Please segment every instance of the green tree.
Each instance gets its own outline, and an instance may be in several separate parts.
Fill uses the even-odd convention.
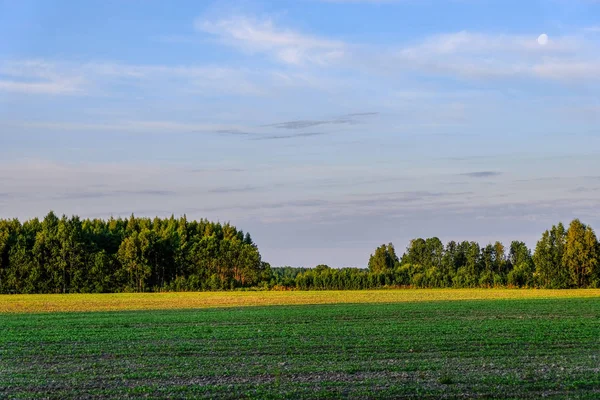
[[[574,219],[571,223],[567,231],[563,259],[563,263],[570,273],[572,283],[577,287],[584,288],[589,286],[592,278],[596,273],[599,261],[598,244],[595,234],[591,227],[587,226],[577,219]]]
[[[389,245],[382,245],[378,247],[375,251],[375,253],[371,255],[369,260],[368,267],[369,271],[375,273],[380,273],[391,272],[399,261],[392,243],[387,244]]]
[[[436,237],[425,239],[419,238],[412,240],[407,248],[405,253],[402,258],[402,264],[422,265],[426,268],[434,267],[439,268],[441,267],[444,254],[444,247],[441,241]]]
[[[466,256],[465,273],[465,282],[468,287],[473,287],[477,286],[477,282],[479,278],[479,275],[482,269],[481,250],[479,244],[475,242],[469,242],[467,248]]]
[[[534,282],[533,280],[534,268],[533,260],[531,255],[531,251],[529,250],[524,242],[514,241],[511,244],[508,259],[508,265],[509,271],[507,277],[507,283],[512,286],[522,287],[525,286],[533,286]]]
[[[535,278],[539,286],[547,288],[566,288],[571,286],[572,281],[568,270],[564,264],[564,253],[566,242],[566,231],[563,224],[559,224],[544,232],[541,239],[537,243],[533,257],[535,268]]]
[[[146,280],[150,275],[151,270],[144,256],[144,252],[147,246],[147,241],[145,237],[143,242],[139,234],[134,231],[127,237],[122,242],[118,252],[118,256],[119,260],[129,275],[129,289],[139,292],[144,292]]]

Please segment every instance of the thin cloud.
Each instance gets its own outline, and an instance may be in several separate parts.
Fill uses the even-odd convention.
[[[60,81],[38,82],[22,82],[16,81],[0,80],[0,91],[10,92],[14,93],[35,94],[58,95],[71,95],[81,93],[82,89],[78,82],[70,81]]]
[[[303,129],[322,125],[337,124],[348,124],[353,122],[350,120],[341,120],[305,120],[289,121],[275,124],[265,125],[265,127],[271,127],[283,129]]]
[[[335,216],[350,216],[355,217],[363,215],[392,214],[399,211],[404,212],[412,212],[416,210],[428,210],[432,207],[456,207],[464,203],[461,199],[472,192],[439,192],[417,191],[406,191],[397,193],[381,194],[359,195],[343,200],[323,199],[311,198],[281,202],[261,202],[245,204],[226,205],[210,208],[210,211],[240,210],[245,211],[260,211],[279,210],[282,219],[296,218],[292,215],[297,212],[304,216],[302,220],[323,219],[318,215],[327,215],[326,219]]]
[[[556,80],[600,79],[597,73],[600,61],[596,55],[598,50],[596,44],[575,36],[562,36],[552,37],[546,46],[538,45],[536,35],[495,35],[461,31],[461,32],[442,34],[428,37],[414,45],[403,48],[396,53],[397,59],[409,68],[418,68],[429,73],[451,75],[467,78],[489,79],[496,78],[527,77]]]
[[[324,66],[335,66],[343,62],[343,67],[387,73],[401,69],[412,69],[421,73],[456,76],[467,79],[492,79],[518,77],[530,77],[563,81],[600,78],[596,72],[600,67],[597,45],[578,36],[551,36],[549,42],[542,47],[537,41],[537,34],[525,35],[493,34],[463,31],[431,35],[411,44],[383,48],[367,44],[358,45],[302,33],[276,26],[271,19],[261,20],[246,16],[235,16],[211,21],[197,19],[195,26],[197,30],[217,36],[223,43],[251,54],[260,53],[269,55],[286,64],[298,65],[317,64]]]
[[[23,59],[19,60],[0,60],[0,91],[8,91],[41,94],[66,95],[86,95],[111,93],[115,88],[124,83],[137,86],[161,87],[163,91],[179,89],[189,93],[203,93],[207,91],[228,94],[260,96],[265,94],[264,90],[257,82],[264,83],[269,76],[263,71],[253,71],[245,68],[208,65],[178,65],[170,66],[157,64],[141,65],[112,62],[72,62]]]
[[[240,135],[244,136],[248,135],[252,135],[252,133],[247,132],[238,130],[236,129],[218,129],[220,130],[216,130],[215,133],[231,135]]]
[[[263,127],[271,127],[283,129],[303,129],[323,125],[353,124],[355,124],[359,122],[358,118],[378,115],[378,112],[366,112],[360,113],[347,114],[333,119],[313,120],[296,120],[266,125]]]
[[[9,62],[0,60],[0,91],[29,94],[60,95],[69,95],[78,94],[83,92],[86,81],[80,74],[75,71],[69,73],[58,71],[54,68],[53,64],[38,60],[27,60],[16,62]]]
[[[193,168],[188,170],[189,172],[196,173],[204,173],[225,172],[234,172],[232,173],[244,172],[248,171],[247,169],[239,168]]]
[[[513,181],[516,182],[540,182],[553,181],[557,181],[563,179],[569,179],[571,178],[557,177],[539,177],[541,178],[524,179],[520,179]]]
[[[252,138],[251,140],[271,140],[290,139],[306,137],[309,137],[325,135],[328,133],[322,132],[301,132],[303,133],[299,133],[288,135],[271,135]]]
[[[357,112],[359,113],[354,113],[346,114],[347,117],[359,117],[370,116],[374,116],[379,115],[379,112]]]
[[[403,49],[404,53],[418,56],[426,54],[439,55],[472,54],[509,53],[521,53],[531,55],[530,52],[546,55],[554,55],[562,53],[574,54],[581,49],[583,44],[580,40],[570,37],[561,37],[551,38],[547,45],[540,46],[535,35],[526,35],[488,34],[465,31],[439,34],[427,37],[417,44]]]
[[[535,65],[532,67],[532,71],[537,77],[559,80],[570,80],[593,79],[597,80],[600,79],[600,61],[550,61]]]
[[[260,20],[244,16],[236,16],[212,21],[197,18],[195,28],[199,31],[211,34],[217,37],[224,43],[250,53],[260,53],[267,54],[284,63],[293,65],[312,64],[326,65],[343,57],[346,47],[343,42],[300,33],[292,30],[276,27],[271,19]]]
[[[177,193],[173,191],[152,189],[143,189],[139,190],[124,190],[102,191],[90,191],[68,192],[57,195],[55,198],[60,199],[91,199],[115,197],[135,196],[156,197],[175,196]]]
[[[600,191],[600,188],[596,187],[592,188],[588,187],[578,187],[570,191],[576,193],[580,193],[595,192]]]
[[[219,187],[208,190],[206,191],[209,193],[219,194],[236,193],[253,192],[261,189],[261,186],[247,185],[246,186],[236,187]]]
[[[187,123],[176,121],[134,121],[117,121],[110,123],[77,123],[65,121],[58,122],[54,121],[37,122],[23,121],[4,122],[4,125],[13,127],[68,131],[83,131],[141,133],[203,133],[213,133],[233,135],[249,135],[242,127],[227,127],[217,124]]]
[[[287,121],[287,122],[265,125],[265,127],[272,127],[286,129],[300,129],[312,127],[327,124],[334,123],[338,122],[329,121],[321,120],[323,121],[309,120],[299,120],[295,121]]]
[[[475,171],[477,172],[472,172],[460,174],[461,176],[465,176],[473,178],[485,178],[494,177],[498,176],[502,174],[501,172],[493,171]]]

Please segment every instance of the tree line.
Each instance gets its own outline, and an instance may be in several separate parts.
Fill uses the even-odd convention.
[[[567,229],[561,223],[544,232],[533,252],[523,242],[513,241],[507,249],[500,241],[482,247],[474,241],[450,242],[445,245],[436,237],[412,240],[401,257],[397,256],[393,243],[381,245],[371,255],[367,268],[331,268],[324,264],[313,268],[272,267],[263,260],[250,235],[229,224],[214,223],[206,220],[189,221],[185,218],[111,218],[107,220],[58,217],[51,211],[43,220],[33,219],[21,223],[18,219],[0,220],[0,293],[57,293],[227,290],[249,288],[315,290],[338,289],[371,289],[389,287],[439,288],[508,287],[571,288],[600,287],[600,245],[591,227],[574,219]]]
[[[295,279],[295,287],[299,289],[361,289],[389,287],[442,288],[509,287],[564,288],[581,288],[600,287],[600,245],[592,228],[576,219],[572,221],[567,230],[561,222],[545,232],[537,243],[533,254],[523,241],[513,241],[507,249],[501,242],[490,243],[484,247],[473,241],[455,242],[451,241],[445,245],[436,237],[424,239],[420,238],[412,240],[402,256],[398,257],[392,243],[379,246],[370,257],[367,269],[345,268],[336,270],[323,265],[308,271],[299,271]]]
[[[186,217],[161,219],[137,218],[133,216],[127,219],[81,219],[75,216],[59,218],[51,211],[43,220],[33,219],[21,223],[18,219],[0,221],[0,293],[40,293],[172,291],[189,290],[218,290],[255,286],[265,281],[264,273],[270,269],[262,262],[260,254],[250,235],[229,224],[212,223],[206,220],[188,221]]]

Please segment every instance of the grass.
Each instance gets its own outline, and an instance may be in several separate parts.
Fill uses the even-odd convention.
[[[592,297],[600,297],[600,289],[550,290],[520,289],[410,289],[402,290],[321,291],[278,291],[258,292],[254,291],[238,292],[164,293],[83,294],[25,295],[0,295],[0,313],[109,311],[132,310],[188,309],[282,305],[321,304],[360,303],[384,303],[461,300],[508,299],[571,298]]]
[[[239,304],[273,304],[276,300],[318,302],[361,298],[358,292],[336,292],[185,294],[172,295],[178,301],[199,296],[203,305],[218,306],[214,296],[233,296],[224,304],[231,308],[102,312],[10,313],[0,314],[0,398],[157,398],[221,397],[226,398],[471,398],[600,398],[600,298],[595,291],[513,291],[432,291],[369,292],[378,303],[294,305],[243,307]],[[135,295],[123,295],[120,300],[137,300]],[[143,294],[135,306],[149,300]],[[481,299],[487,296],[511,300]],[[415,301],[420,295],[429,301]],[[92,310],[99,310],[98,303],[93,303]],[[20,310],[32,310],[22,305]]]

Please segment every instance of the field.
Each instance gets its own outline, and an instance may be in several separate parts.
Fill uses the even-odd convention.
[[[543,299],[600,297],[600,289],[555,290],[489,289],[419,289],[411,290],[307,291],[229,292],[171,293],[70,294],[66,295],[0,295],[0,313],[14,313],[84,311],[162,310],[167,309],[189,309],[258,306],[293,305],[387,303],[437,301],[521,299]]]
[[[0,298],[0,398],[153,398],[157,397],[290,398],[466,398],[600,398],[600,292],[595,290],[579,291],[503,290],[409,290],[365,292],[268,292],[143,295],[9,296]],[[147,306],[156,310],[135,310]]]

